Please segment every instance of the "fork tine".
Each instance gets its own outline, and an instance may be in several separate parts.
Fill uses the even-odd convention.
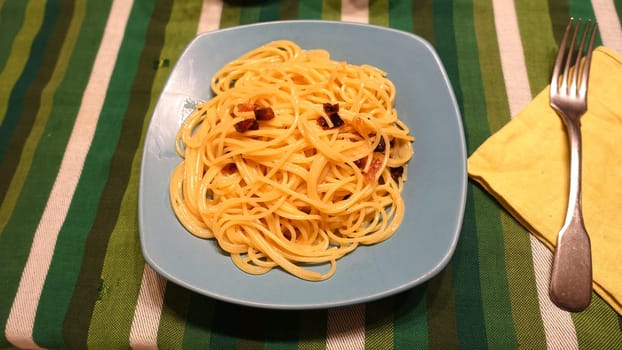
[[[573,54],[575,50],[575,45],[578,32],[581,25],[581,19],[579,19],[574,27],[572,38],[570,42],[570,46],[567,53],[565,65],[560,89],[566,94],[569,94],[568,85],[569,73],[572,62]],[[569,21],[570,26],[574,25],[574,19],[572,17]],[[577,59],[580,59],[581,55],[580,49],[577,53]],[[577,86],[573,86],[573,92],[576,87]],[[575,67],[579,67],[578,65]],[[573,82],[569,83],[572,84]]]
[[[559,87],[559,76],[562,69],[564,59],[565,55],[568,38],[573,21],[571,17],[565,29],[564,35],[560,44],[558,53],[553,70],[553,72],[550,87],[550,91],[551,95],[556,94]]]
[[[589,81],[589,74],[591,63],[592,55],[594,47],[596,37],[596,33],[598,26],[596,22],[594,22],[590,34],[590,39],[585,58],[584,65],[582,71],[581,84],[579,90],[579,96],[583,98],[587,98],[586,93],[587,95],[587,88]],[[589,30],[586,26],[584,34]],[[581,46],[583,46],[583,42]]]
[[[570,87],[569,94],[576,95],[577,93],[577,86],[579,83],[579,76],[581,65],[582,51],[585,45],[586,38],[591,24],[591,20],[587,20],[581,36],[581,39],[577,49],[577,52],[574,65],[573,75],[571,79],[571,83]],[[579,22],[575,31],[578,31],[581,23]],[[583,81],[580,82],[583,83]]]

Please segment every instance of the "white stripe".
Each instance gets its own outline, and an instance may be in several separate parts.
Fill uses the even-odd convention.
[[[153,349],[157,348],[157,334],[162,313],[163,301],[166,285],[166,280],[158,274],[147,265],[145,265],[137,302],[137,306],[135,309],[130,332],[129,342],[132,348],[141,349]],[[223,4],[222,0],[204,0],[202,6],[197,29],[197,34],[219,28],[220,18]]]
[[[505,90],[508,97],[510,112],[510,116],[513,117],[529,104],[532,99],[523,50],[515,9],[513,1],[503,0],[493,0],[493,7],[496,31],[500,55],[501,63],[505,84]]]
[[[617,14],[615,5],[613,0],[592,0],[592,4],[597,22],[598,22],[599,29],[603,45],[615,50],[622,55],[622,28]]]
[[[369,0],[343,0],[341,3],[341,21],[350,22],[369,23]]]
[[[130,332],[129,342],[132,349],[157,349],[157,336],[163,303],[166,281],[147,265],[145,265],[138,299]]]
[[[564,311],[555,306],[550,299],[548,292],[552,255],[551,251],[542,244],[538,239],[531,235],[531,245],[534,264],[534,269],[540,309],[544,327],[546,340],[548,349],[557,349],[562,350],[578,349],[578,343],[576,335],[576,331],[570,313]]]
[[[34,348],[38,347],[32,338],[35,317],[39,301],[52,258],[60,229],[65,219],[83,168],[84,162],[92,141],[95,129],[104,101],[110,78],[116,61],[133,1],[117,0],[112,5],[101,44],[93,65],[93,70],[89,78],[71,135],[49,198],[35,233],[28,259],[22,274],[16,295],[5,328],[6,338],[17,347]]]
[[[203,2],[200,16],[197,31],[197,33],[201,33],[218,29],[220,25],[220,22],[223,5],[223,0],[204,0]]]
[[[515,116],[530,103],[532,99],[519,28],[513,0],[493,0],[493,8],[498,42],[505,85],[511,116]],[[578,347],[574,325],[569,314],[557,308],[550,300],[548,292],[548,284],[550,273],[552,253],[531,234],[531,245],[539,305],[547,344],[549,349],[572,349]]]
[[[350,350],[365,349],[365,304],[358,304],[352,306],[330,309],[327,311],[327,317],[326,350]]]

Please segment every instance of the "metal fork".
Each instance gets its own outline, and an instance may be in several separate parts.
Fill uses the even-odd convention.
[[[563,121],[567,131],[570,150],[570,178],[568,203],[565,221],[557,237],[557,245],[554,253],[549,292],[551,300],[559,307],[565,310],[574,312],[583,310],[591,303],[592,281],[591,247],[590,239],[584,224],[581,201],[582,143],[580,125],[580,118],[587,110],[587,95],[589,72],[597,28],[597,24],[588,20],[583,28],[579,45],[575,51],[575,45],[581,24],[581,20],[575,21],[571,17],[565,30],[553,71],[550,89],[550,104]],[[584,61],[582,60],[584,45],[589,40]]]

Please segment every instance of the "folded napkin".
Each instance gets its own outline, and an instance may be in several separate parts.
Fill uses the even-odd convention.
[[[468,171],[470,178],[478,182],[504,206],[513,216],[550,249],[554,249],[558,232],[562,226],[567,206],[569,167],[569,156],[567,136],[562,120],[549,106],[549,88],[547,87],[520,113],[501,129],[484,142],[468,159]],[[611,49],[600,47],[594,50],[588,95],[588,112],[582,117],[583,153],[583,208],[585,224],[591,239],[593,266],[593,289],[620,314],[622,314],[622,57]]]

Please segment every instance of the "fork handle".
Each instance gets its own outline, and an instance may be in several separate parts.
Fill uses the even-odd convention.
[[[570,180],[568,205],[565,223],[558,235],[557,243],[553,260],[549,290],[551,300],[559,307],[568,311],[581,311],[589,305],[591,300],[592,284],[591,245],[583,220],[581,198],[581,178],[582,164],[581,153],[582,145],[579,116],[559,114],[566,125],[570,147]]]
[[[590,240],[583,225],[583,221],[579,219],[572,221],[570,225],[563,228],[559,235],[557,244],[553,259],[549,293],[551,300],[559,307],[565,310],[575,312],[584,310],[590,304],[592,295],[592,274]]]

